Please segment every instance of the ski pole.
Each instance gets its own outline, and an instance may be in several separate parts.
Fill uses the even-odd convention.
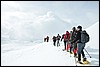
[[[69,52],[70,53],[70,57],[71,57],[71,53]]]
[[[75,62],[76,66],[77,66],[76,56],[75,58]]]
[[[70,54],[70,58],[71,56],[71,46],[70,47],[70,53],[69,51]],[[70,44],[71,45],[71,42]]]
[[[69,50],[70,58],[71,56],[71,51]]]
[[[92,58],[85,48],[84,48],[87,53],[88,54],[90,58]]]

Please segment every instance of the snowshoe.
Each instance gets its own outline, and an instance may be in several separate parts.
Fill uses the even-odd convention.
[[[86,60],[87,61],[83,61],[83,64],[89,64],[90,62]]]
[[[84,64],[80,61],[77,61],[77,63],[82,64]]]
[[[73,52],[70,52],[70,54],[73,54]]]
[[[76,56],[73,56],[77,58],[78,58],[77,54]]]
[[[64,51],[65,51],[65,49],[61,49]]]
[[[87,61],[81,62],[82,61],[77,61],[77,63],[84,65],[88,65],[90,62],[86,60]]]
[[[74,57],[78,58],[78,55],[76,54],[74,54]]]
[[[66,51],[69,52],[69,50]]]

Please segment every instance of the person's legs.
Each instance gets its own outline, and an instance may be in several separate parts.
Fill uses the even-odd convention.
[[[66,41],[64,41],[64,48],[66,51]]]
[[[85,46],[85,44],[83,42],[82,53],[83,61],[86,61],[86,58],[83,50]]]
[[[73,44],[70,44],[70,53],[72,53]]]
[[[69,41],[67,41],[67,42],[67,50],[69,53],[70,45]]]
[[[74,57],[76,57],[77,53],[77,43],[72,44],[74,45],[74,51],[73,49],[74,54]]]
[[[70,54],[71,52],[72,47],[70,43]]]
[[[82,51],[82,43],[77,43],[78,52],[77,50],[78,54],[78,61],[81,61],[81,57]]]
[[[57,44],[59,47],[59,41],[58,39]]]
[[[55,41],[55,47],[56,45],[56,39]]]
[[[83,49],[82,50],[82,56],[84,59],[85,55]]]
[[[57,46],[58,48],[59,41],[58,39],[57,42]]]
[[[56,45],[56,40],[53,40],[54,44],[55,47]]]
[[[67,52],[68,50],[68,41],[67,43]]]
[[[58,43],[60,47],[60,43],[58,39]]]
[[[53,44],[55,47],[55,43],[53,39]]]
[[[78,53],[78,61],[81,61],[81,54]]]

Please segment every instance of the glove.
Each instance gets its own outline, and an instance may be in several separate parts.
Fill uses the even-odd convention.
[[[62,42],[62,39],[61,40]]]

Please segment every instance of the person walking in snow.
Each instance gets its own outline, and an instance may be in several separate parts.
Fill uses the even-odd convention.
[[[44,42],[46,42],[46,38],[44,38]]]
[[[61,45],[60,44],[59,42],[61,37],[58,33],[57,38],[57,47]]]
[[[78,26],[77,29],[77,34],[75,40],[74,40],[70,43],[74,43],[77,42],[77,46],[78,50],[77,53],[78,51],[78,61],[81,65],[82,64],[81,59],[81,55],[82,53],[83,61],[86,61],[86,58],[83,50],[85,46],[85,43],[82,43],[81,40],[81,36],[82,26]]]
[[[56,37],[54,35],[52,39],[53,39],[53,45],[56,46]]]
[[[66,34],[67,38],[66,36],[67,41],[66,39],[67,45],[67,52],[69,52],[70,45],[69,40],[70,42],[70,34],[67,30],[66,32]]]
[[[64,44],[64,48],[63,51],[67,50],[66,49],[66,40],[67,42],[66,36],[67,38],[66,34],[63,34],[61,38],[61,42],[63,39]]]
[[[75,26],[74,28],[73,26],[72,31],[71,41],[74,41],[76,37],[77,32]],[[78,56],[77,55],[77,43],[74,43],[72,44],[73,46],[74,57]]]
[[[47,42],[49,42],[49,36],[47,36],[46,40],[47,38]]]
[[[64,35],[66,34],[63,34],[61,38],[61,42],[62,40],[63,38],[64,40]]]
[[[64,48],[63,51],[67,50],[66,49],[66,48],[67,36],[66,34],[63,34],[62,37],[61,41],[63,39],[64,44]]]
[[[70,31],[70,54],[74,53],[72,52],[73,50],[73,44],[71,44],[72,38],[72,31]]]

